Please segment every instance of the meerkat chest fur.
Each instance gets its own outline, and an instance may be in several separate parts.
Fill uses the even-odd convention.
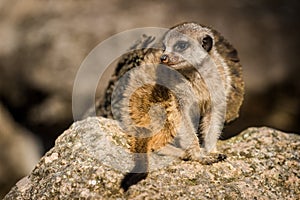
[[[190,81],[186,80],[186,77],[177,71],[156,63],[152,64],[148,63],[131,70],[127,75],[127,83],[123,98],[114,103],[122,104],[120,106],[121,120],[132,141],[131,148],[132,152],[149,152],[157,150],[172,142],[177,135],[178,131],[184,126],[180,126],[185,120],[184,124],[189,123],[192,130],[188,130],[194,132],[196,131],[192,127],[192,123],[191,111],[195,111],[199,114],[199,108],[192,108],[197,107],[199,99],[193,97],[199,96],[195,92],[202,92],[206,90],[195,90]],[[199,79],[199,77],[194,77],[193,80]],[[141,143],[146,143],[145,145],[141,145]]]

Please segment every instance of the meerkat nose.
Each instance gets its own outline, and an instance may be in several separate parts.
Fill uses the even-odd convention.
[[[169,56],[165,54],[163,54],[160,58],[161,62],[163,63],[167,63],[169,60]]]

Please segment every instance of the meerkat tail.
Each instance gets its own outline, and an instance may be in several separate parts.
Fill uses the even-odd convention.
[[[125,192],[126,191],[130,188],[129,187],[136,184],[147,177],[148,175],[148,155],[144,153],[140,154],[135,155],[135,165],[131,172],[127,173],[124,177],[121,183],[121,188],[123,188]]]
[[[135,138],[135,143],[133,144],[138,144],[140,145],[135,145],[132,147],[136,153],[134,155],[134,163],[135,161],[134,167],[130,172],[125,175],[121,183],[121,188],[123,188],[125,192],[126,191],[130,188],[129,187],[136,184],[147,177],[148,173],[148,157],[147,150],[148,142],[148,138]]]
[[[121,183],[121,189],[122,187],[125,192],[129,189],[129,187],[136,184],[147,177],[148,173],[128,173],[128,175],[127,173]]]

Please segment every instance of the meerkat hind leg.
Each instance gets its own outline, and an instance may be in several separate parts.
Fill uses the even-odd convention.
[[[185,152],[179,156],[183,160],[199,160],[201,157],[202,152],[200,147],[198,138],[196,134],[196,132],[192,124],[189,120],[185,120],[182,124],[181,130],[177,133],[179,134],[175,137],[177,145]]]
[[[158,155],[167,156],[178,157],[176,158],[181,158],[185,155],[185,151],[180,148],[175,146],[172,144],[167,144],[167,145],[163,147],[155,152]]]

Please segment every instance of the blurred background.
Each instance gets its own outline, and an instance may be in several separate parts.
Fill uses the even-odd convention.
[[[300,127],[299,119],[300,111],[300,81],[299,50],[300,46],[299,1],[295,0],[263,0],[259,1],[245,0],[207,1],[201,0],[160,0],[142,1],[138,0],[82,1],[37,1],[1,0],[0,5],[0,199],[17,180],[29,173],[42,155],[53,146],[55,140],[73,121],[71,108],[73,83],[78,69],[83,60],[96,45],[112,35],[132,28],[149,27],[163,27],[167,28],[184,21],[193,21],[211,26],[223,34],[237,49],[243,66],[246,89],[245,101],[242,107],[240,118],[233,123],[225,127],[223,138],[228,138],[251,126],[268,126],[288,132],[299,133]],[[104,87],[100,82],[99,88]]]

